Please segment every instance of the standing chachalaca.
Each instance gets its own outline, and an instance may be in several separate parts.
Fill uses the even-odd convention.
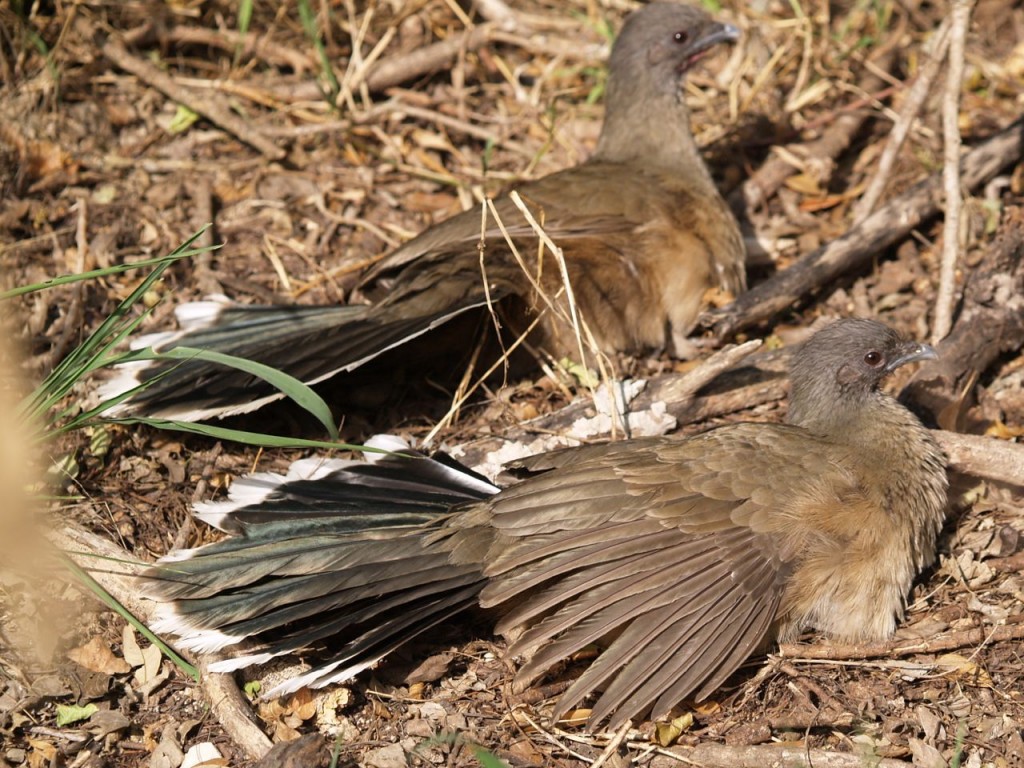
[[[670,3],[653,3],[629,16],[610,56],[605,119],[595,155],[582,165],[518,186],[519,193],[545,231],[564,253],[569,281],[581,316],[605,353],[670,348],[691,330],[706,291],[717,286],[736,294],[745,288],[744,249],[736,221],[715,186],[692,137],[683,89],[683,76],[708,49],[739,34],[734,27],[712,21],[702,10]],[[391,254],[364,279],[364,292],[378,301],[374,305],[262,307],[210,302],[183,306],[182,332],[141,339],[141,346],[204,348],[265,363],[311,384],[351,370],[463,313],[476,312],[485,323],[488,307],[496,305],[514,334],[527,327],[539,311],[544,313],[531,341],[560,358],[579,349],[564,310],[567,305],[560,267],[548,251],[539,264],[537,235],[507,195],[495,200],[497,211],[526,264],[518,263],[493,218],[488,221],[481,266],[481,213],[470,210],[429,229]],[[162,374],[161,378],[110,412],[192,420],[249,412],[281,396],[270,385],[246,373],[205,362],[172,361],[132,370],[103,391],[108,398]],[[540,293],[562,310],[552,311]]]
[[[476,604],[494,612],[497,631],[513,638],[508,653],[526,658],[515,685],[526,686],[587,645],[597,642],[602,653],[558,700],[555,717],[589,697],[594,699],[591,724],[611,720],[611,727],[649,711],[658,718],[685,697],[708,697],[753,652],[773,639],[789,640],[808,627],[845,641],[875,641],[891,636],[916,573],[933,560],[945,510],[947,482],[941,450],[921,423],[878,385],[895,368],[936,354],[874,321],[845,319],[815,334],[793,357],[788,424],[747,423],[724,426],[691,438],[650,438],[563,450],[530,458],[516,465],[529,476],[502,490],[452,461],[388,454],[366,462],[306,460],[294,465],[288,478],[263,473],[235,483],[229,503],[204,505],[199,517],[235,535],[219,543],[173,554],[149,571],[151,593],[165,603],[157,629],[180,635],[185,646],[205,652],[243,643],[243,656],[213,667],[225,671],[304,649],[321,660],[315,668],[270,693],[346,680],[410,639]],[[394,437],[378,445],[395,449]]]

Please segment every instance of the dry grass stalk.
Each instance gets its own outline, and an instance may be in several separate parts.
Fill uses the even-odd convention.
[[[962,205],[962,195],[960,173],[960,149],[961,141],[959,129],[960,95],[963,84],[965,39],[972,5],[971,0],[953,0],[946,86],[942,108],[944,157],[943,184],[945,203],[942,259],[932,335],[932,342],[936,343],[947,336],[951,328],[956,287],[955,272],[962,245],[962,233],[960,217]]]

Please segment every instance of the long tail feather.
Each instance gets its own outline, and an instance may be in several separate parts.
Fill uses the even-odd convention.
[[[460,531],[432,536],[461,505],[487,498],[499,489],[482,477],[453,462],[438,461],[413,452],[394,438],[374,438],[368,445],[397,452],[367,455],[371,461],[303,461],[293,464],[287,476],[264,473],[237,481],[227,502],[202,505],[198,515],[235,536],[201,548],[175,552],[145,573],[147,595],[162,602],[153,629],[178,635],[182,646],[205,653],[244,644],[241,657],[221,663],[221,668],[235,669],[306,648],[316,648],[324,661],[298,682],[282,686],[278,694],[305,684],[319,686],[353,675],[420,633],[475,604],[485,580],[481,564],[456,554],[479,531]]]
[[[365,306],[244,306],[221,301],[209,301],[183,305],[177,312],[182,331],[139,337],[132,348],[152,347],[156,352],[180,346],[206,349],[266,364],[309,384],[316,384],[340,373],[354,370],[387,351],[412,340],[460,315],[487,302],[472,296],[441,311],[409,317],[395,317]],[[106,401],[145,384],[149,384],[106,412],[113,417],[136,415],[191,421],[248,413],[284,396],[268,383],[244,371],[197,359],[145,361],[122,365],[119,376],[107,382],[98,393]]]

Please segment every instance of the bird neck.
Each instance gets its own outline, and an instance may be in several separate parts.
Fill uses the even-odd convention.
[[[929,430],[923,426],[916,416],[890,396],[881,392],[871,392],[867,401],[857,408],[833,408],[833,416],[802,420],[800,426],[851,452],[853,460],[850,465],[860,469],[863,490],[912,533],[908,555],[914,574],[933,560],[938,535],[945,518],[948,481],[945,455]]]
[[[795,380],[792,384],[787,421],[803,428],[814,434],[837,443],[870,448],[882,437],[883,441],[887,434],[897,434],[906,427],[923,429],[919,421],[892,397],[878,390],[863,392],[830,392],[830,397],[822,397],[820,391],[811,386],[801,387]]]
[[[858,466],[870,467],[880,487],[905,487],[909,479],[918,477],[921,496],[934,497],[941,492],[944,498],[946,480],[944,455],[928,429],[924,427],[915,415],[891,396],[880,391],[868,392],[858,403],[834,404],[830,407],[791,410],[789,421],[830,442],[846,448],[857,456]]]
[[[593,160],[606,162],[636,165],[679,176],[692,188],[716,194],[717,190],[692,135],[689,111],[683,99],[681,88],[668,93],[652,89],[638,88],[627,90],[610,81],[608,88],[605,119]]]

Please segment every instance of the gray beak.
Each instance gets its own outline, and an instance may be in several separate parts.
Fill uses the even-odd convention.
[[[931,345],[914,341],[910,341],[902,344],[899,350],[899,354],[891,360],[886,367],[886,373],[890,373],[896,369],[906,364],[919,361],[933,359],[937,359],[938,355],[936,351]]]

